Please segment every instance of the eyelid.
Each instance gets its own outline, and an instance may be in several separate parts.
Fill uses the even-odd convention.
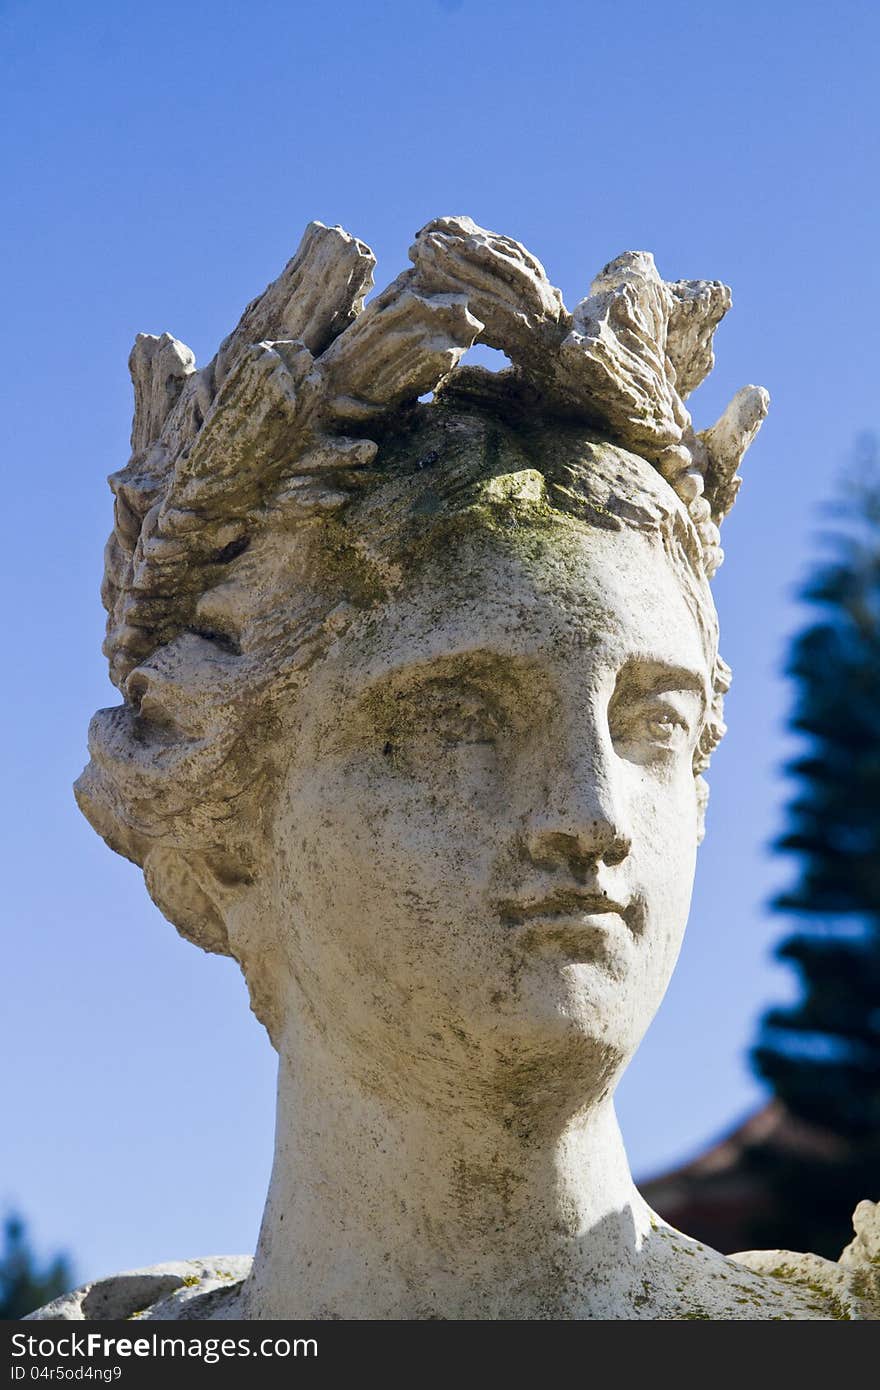
[[[471,682],[464,684],[440,681],[416,688],[412,693],[415,698],[415,713],[453,721],[457,720],[464,724],[476,722],[482,726],[498,731],[507,722],[496,693],[485,690]]]
[[[704,708],[708,706],[710,693],[707,681],[699,671],[686,666],[678,666],[654,659],[629,659],[619,670],[616,682],[615,693],[627,689],[647,699],[656,694],[680,693],[684,695],[693,694],[699,698]]]
[[[671,717],[683,723],[686,722],[684,714],[674,705],[668,702],[660,701],[649,712],[649,716],[654,719],[665,717]]]
[[[702,712],[706,707],[702,692],[691,688],[669,685],[664,685],[641,690],[635,689],[631,686],[617,687],[610,701],[610,707],[621,704],[633,704],[647,705],[667,703],[673,705],[691,705],[696,699]]]
[[[496,702],[490,698],[490,692],[472,680],[460,681],[453,678],[435,677],[422,681],[418,681],[394,691],[394,701],[401,704],[410,699],[421,703],[432,701],[444,701],[452,706],[457,702],[465,706],[476,704],[490,706]]]
[[[368,702],[387,700],[393,705],[428,699],[437,695],[479,701],[495,712],[516,708],[522,698],[522,682],[508,664],[499,661],[483,662],[470,656],[462,660],[454,659],[448,663],[440,662],[427,666],[403,668],[388,674],[373,685],[366,695]]]
[[[693,691],[665,691],[649,696],[645,703],[647,716],[656,718],[665,715],[670,715],[677,722],[690,731],[695,731],[702,727],[703,719],[702,705],[694,711],[693,698],[699,694]],[[677,694],[686,698],[676,699]]]
[[[667,686],[647,691],[637,696],[633,703],[641,705],[643,709],[658,711],[668,710],[685,721],[688,726],[696,730],[702,727],[707,713],[707,704],[700,691],[687,687],[672,687]],[[694,701],[698,703],[695,711]]]
[[[667,705],[671,708],[676,708],[677,704],[691,703],[695,697],[701,704],[699,692],[688,689],[663,689],[650,692],[642,697],[645,702],[658,705]]]

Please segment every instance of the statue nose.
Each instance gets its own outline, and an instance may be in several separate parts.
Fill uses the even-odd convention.
[[[604,821],[586,822],[577,829],[563,828],[534,830],[529,837],[529,853],[534,862],[542,866],[553,867],[565,864],[575,867],[582,865],[596,866],[600,864],[612,867],[623,863],[631,851],[631,839],[614,825]]]
[[[626,825],[620,797],[613,784],[613,769],[604,765],[603,759],[592,756],[577,761],[549,785],[544,803],[530,817],[528,840],[530,856],[537,862],[551,864],[587,862],[592,865],[604,864],[610,867],[621,864],[631,852],[632,841]]]

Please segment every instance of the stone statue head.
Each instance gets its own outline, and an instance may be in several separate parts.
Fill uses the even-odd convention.
[[[663,282],[648,254],[625,254],[607,266],[572,313],[524,248],[460,218],[440,218],[417,235],[408,271],[364,305],[374,263],[367,247],[341,230],[312,223],[284,273],[254,302],[204,370],[175,338],[139,336],[130,361],[136,396],[131,462],[112,479],[116,524],[108,546],[104,598],[109,616],[105,649],[124,703],[94,716],[78,804],[110,846],[141,866],[153,900],[187,938],[240,961],[255,1009],[280,1051],[302,1050],[315,1037],[386,1094],[414,1087],[441,1106],[482,1082],[503,1107],[518,1090],[606,1095],[638,1044],[666,988],[685,926],[706,799],[703,775],[720,736],[729,673],[719,655],[710,580],[721,561],[719,527],[738,490],[737,465],[767,412],[766,392],[746,386],[712,428],[696,434],[684,401],[712,367],[712,335],[731,298],[719,282]],[[498,373],[457,363],[475,342],[503,350],[512,365]]]
[[[767,412],[767,392],[746,386],[712,427],[696,433],[685,401],[713,366],[712,336],[731,299],[719,282],[662,281],[650,255],[629,253],[608,264],[572,313],[529,252],[462,217],[427,225],[411,247],[412,267],[367,303],[373,256],[345,231],[313,223],[283,274],[251,305],[205,369],[174,337],[138,337],[130,360],[136,400],[130,463],[112,479],[116,517],[105,560],[106,654],[123,703],[94,716],[78,804],[110,846],[142,867],[151,897],[186,938],[237,960],[280,1058],[274,1168],[254,1259],[166,1264],[80,1289],[36,1316],[91,1317],[90,1306],[153,1318],[346,1319],[834,1318],[876,1316],[857,1243],[835,1263],[779,1250],[724,1257],[666,1225],[635,1188],[614,1113],[613,1090],[664,994],[683,936],[708,795],[703,775],[724,729],[722,705],[730,674],[720,656],[710,582],[722,559],[719,528],[739,489],[738,464]],[[500,350],[511,364],[498,373],[460,363],[475,342]],[[863,1203],[860,1233],[877,1212]]]

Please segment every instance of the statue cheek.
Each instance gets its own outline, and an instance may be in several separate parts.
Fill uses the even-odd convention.
[[[672,796],[665,794],[643,799],[639,807],[632,810],[630,822],[634,836],[629,867],[630,880],[634,889],[644,900],[650,933],[679,940],[683,934],[692,893],[697,851],[697,808],[691,779],[691,789]]]
[[[649,858],[658,857],[669,873],[680,872],[682,866],[695,860],[698,825],[698,803],[695,780],[689,763],[683,759],[675,766],[656,772],[632,767],[626,793],[634,843],[640,845]]]

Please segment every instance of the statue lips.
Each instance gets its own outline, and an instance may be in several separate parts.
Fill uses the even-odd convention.
[[[557,890],[541,898],[524,898],[500,904],[503,924],[515,931],[518,944],[524,948],[549,949],[559,951],[570,960],[596,963],[610,969],[614,975],[621,971],[630,952],[635,931],[634,909],[601,893],[570,888]]]

